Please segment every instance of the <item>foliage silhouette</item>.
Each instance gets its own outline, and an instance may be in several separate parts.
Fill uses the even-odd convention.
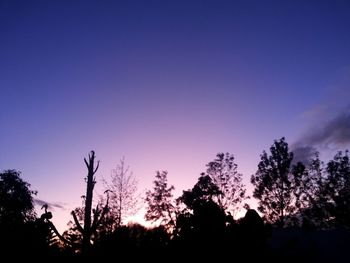
[[[336,226],[341,226],[345,227],[350,228],[350,165],[349,152],[346,150],[344,154],[340,151],[334,156],[333,160],[329,161],[327,165],[327,171],[328,175],[325,184],[326,182],[325,192],[323,193],[329,200],[329,212],[332,223]]]
[[[290,172],[291,164],[293,157],[293,153],[289,152],[288,145],[284,138],[281,138],[278,142],[276,139],[270,149],[271,156],[264,151],[261,155],[261,160],[258,165],[258,170],[254,176],[252,174],[251,181],[255,188],[252,195],[259,200],[259,205],[258,210],[263,213],[269,222],[276,223],[281,227],[285,226],[285,222],[286,216],[294,211],[295,207],[293,204],[293,192],[292,188],[293,180],[292,175]]]
[[[327,188],[327,184],[326,181],[327,175],[325,172],[324,164],[319,157],[319,153],[316,152],[307,169],[308,180],[309,186],[304,187],[310,192],[307,195],[308,200],[310,201],[308,207],[304,209],[303,216],[303,227],[319,228],[323,229],[328,227],[329,225],[326,219],[329,215],[328,214],[328,204],[327,195],[324,194]]]
[[[30,190],[30,184],[24,181],[20,177],[20,172],[13,170],[6,170],[0,174],[0,224],[14,224],[27,222],[35,220],[35,214],[32,195],[34,195],[38,192]]]
[[[211,177],[202,174],[198,179],[198,181],[191,190],[183,191],[183,195],[176,200],[180,203],[183,203],[186,207],[181,212],[178,217],[175,242],[177,242],[177,246],[187,250],[189,246],[194,251],[186,251],[191,254],[196,253],[205,248],[217,251],[223,245],[225,233],[225,229],[228,222],[228,217],[223,209],[213,200],[222,194],[217,185],[213,183]]]
[[[179,201],[185,204],[188,209],[192,209],[193,210],[197,203],[209,201],[213,201],[214,198],[218,197],[223,195],[223,194],[219,189],[217,185],[213,183],[211,177],[202,174],[198,179],[198,181],[191,190],[183,191],[183,195],[177,199]]]
[[[111,257],[127,258],[131,260],[147,260],[166,259],[181,260],[184,256],[198,261],[214,257],[218,262],[228,256],[237,257],[244,254],[245,260],[266,260],[270,262],[283,260],[293,262],[304,259],[310,262],[326,262],[332,259],[339,262],[344,256],[350,243],[349,227],[350,217],[350,163],[348,151],[338,153],[325,165],[320,161],[318,153],[306,165],[302,163],[292,163],[293,154],[289,150],[284,137],[271,146],[269,155],[263,151],[257,173],[251,177],[255,187],[254,196],[260,199],[259,207],[265,216],[266,223],[255,210],[249,208],[243,218],[234,220],[227,208],[230,199],[224,199],[226,189],[214,180],[216,175],[225,177],[225,169],[236,169],[231,155],[218,155],[216,160],[208,165],[207,173],[201,175],[195,185],[174,201],[173,196],[174,187],[168,185],[167,171],[157,172],[154,187],[146,193],[147,210],[145,219],[161,223],[159,227],[149,228],[136,223],[123,225],[120,220],[121,216],[111,217],[105,220],[110,200],[108,194],[103,206],[101,202],[93,210],[92,202],[95,180],[94,176],[98,168],[95,161],[95,152],[91,152],[88,159],[84,159],[88,171],[86,195],[83,199],[83,204],[72,212],[74,222],[64,236],[60,235],[51,221],[52,215],[47,205],[43,206],[44,211],[38,219],[34,211],[33,196],[37,192],[30,190],[30,184],[20,179],[20,173],[14,170],[8,170],[0,173],[0,251],[3,258],[8,256],[13,259],[20,255],[35,259],[47,259],[57,257],[86,261],[87,256],[91,259],[107,260]],[[121,171],[123,176],[127,174],[122,162]],[[105,232],[111,223],[117,226]],[[88,232],[88,244],[83,243]],[[58,238],[62,240],[65,246],[58,242]],[[90,214],[90,222],[86,217]]]
[[[323,165],[319,158],[319,154],[316,152],[313,158],[309,162],[307,166],[300,162],[292,166],[292,171],[294,182],[293,192],[295,199],[295,214],[290,216],[291,225],[296,226],[310,228],[318,228],[325,224],[325,210],[327,203],[323,195],[325,186],[324,182]]]
[[[41,218],[37,218],[34,209],[33,195],[36,195],[36,191],[30,190],[30,184],[23,180],[20,176],[20,172],[13,170],[6,170],[0,174],[0,249],[2,257],[14,259],[18,257],[20,258],[24,255],[28,258],[35,258],[53,255],[58,251],[55,245],[55,241],[49,227],[45,224]]]
[[[350,203],[349,190],[350,166],[348,152],[343,153],[339,152],[335,155],[333,159],[328,162],[326,166],[320,161],[318,153],[311,159],[308,166],[301,163],[294,165],[292,169],[293,179],[293,192],[295,199],[295,213],[289,216],[289,220],[293,223],[290,225],[312,228],[325,229],[335,227],[349,227],[349,201]]]
[[[205,175],[208,175],[217,186],[222,193],[222,194],[217,196],[216,200],[219,206],[226,211],[230,212],[234,214],[238,209],[242,201],[246,199],[246,190],[244,185],[242,182],[242,174],[237,172],[237,165],[234,161],[234,156],[228,152],[226,153],[218,153],[215,159],[207,164],[207,169]]]
[[[149,221],[155,222],[159,222],[163,225],[170,231],[175,227],[176,227],[177,207],[174,203],[172,191],[175,189],[172,185],[168,188],[167,175],[167,171],[156,171],[156,179],[153,181],[154,185],[153,191],[149,190],[146,192],[146,196],[145,200],[147,205],[147,210],[145,215],[145,219]]]

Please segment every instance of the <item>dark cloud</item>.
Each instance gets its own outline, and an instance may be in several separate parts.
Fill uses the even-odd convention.
[[[347,111],[341,113],[333,119],[331,120],[322,127],[318,129],[312,131],[308,134],[303,139],[304,144],[309,145],[319,145],[323,147],[327,147],[330,145],[340,146],[344,146],[350,143],[350,111],[348,108]]]
[[[310,146],[297,146],[299,147],[292,148],[292,150],[294,154],[293,163],[301,162],[305,164],[309,164],[310,161],[317,151],[318,150],[314,147]]]
[[[57,208],[64,209],[64,206],[62,204],[56,203],[52,203],[48,202],[38,199],[34,199],[34,203],[37,205],[42,206],[46,204],[47,206],[48,204],[48,208],[51,209]]]
[[[317,149],[327,149],[348,147],[350,144],[350,107],[347,107],[346,109],[327,122],[320,126],[314,128],[308,132],[298,141],[291,147],[294,153],[295,161],[299,161],[308,162],[313,155]]]

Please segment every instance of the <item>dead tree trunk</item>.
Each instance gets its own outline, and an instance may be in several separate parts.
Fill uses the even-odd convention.
[[[88,170],[88,174],[86,180],[87,184],[85,200],[84,219],[84,223],[83,228],[80,224],[74,211],[72,211],[73,218],[77,226],[78,230],[82,233],[83,237],[82,244],[82,253],[86,255],[88,253],[91,242],[91,237],[94,231],[92,226],[91,219],[92,202],[93,196],[93,192],[94,186],[96,182],[94,176],[97,171],[99,167],[99,161],[95,168],[95,151],[90,152],[88,162],[85,157],[84,160]]]
[[[88,169],[87,182],[86,197],[85,201],[84,222],[82,246],[82,254],[86,254],[89,249],[92,232],[91,215],[92,206],[93,192],[94,186],[96,182],[94,176],[99,166],[99,162],[97,162],[97,164],[96,168],[94,167],[95,163],[95,153],[96,152],[92,151],[89,155],[89,160],[87,161],[84,157],[84,161]]]

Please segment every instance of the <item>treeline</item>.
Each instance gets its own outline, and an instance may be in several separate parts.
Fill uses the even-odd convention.
[[[326,163],[321,161],[317,152],[308,160],[303,163],[293,161],[294,155],[283,137],[273,143],[268,152],[263,151],[256,173],[251,176],[251,182],[254,187],[253,196],[258,202],[258,209],[262,217],[246,203],[248,196],[233,155],[229,153],[218,153],[215,159],[206,165],[206,171],[200,175],[196,184],[190,189],[186,190],[177,198],[173,197],[174,185],[169,185],[166,171],[157,171],[152,189],[148,190],[144,198],[137,194],[137,181],[122,160],[113,172],[111,178],[103,180],[105,191],[103,196],[99,196],[93,207],[93,192],[96,181],[94,176],[99,166],[93,151],[84,159],[88,172],[86,179],[86,193],[83,197],[83,206],[72,211],[72,220],[67,231],[61,235],[51,222],[52,214],[46,205],[40,218],[35,214],[33,196],[37,193],[29,189],[31,185],[20,178],[20,173],[14,170],[6,170],[0,174],[0,248],[4,254],[42,256],[72,257],[89,256],[114,256],[132,251],[128,256],[129,260],[141,256],[151,258],[162,253],[180,258],[183,253],[187,255],[226,257],[228,252],[241,254],[245,251],[255,251],[245,256],[275,260],[284,255],[284,250],[277,250],[273,248],[274,229],[290,228],[308,231],[317,231],[335,229],[350,229],[350,164],[348,151],[337,153],[334,158]],[[136,212],[143,203],[146,207],[145,219],[156,224],[155,228],[147,228],[139,224],[126,224],[125,219]],[[318,250],[300,252],[288,257],[294,260],[303,258],[319,260]],[[246,209],[245,217],[237,219],[233,216],[242,208]]]

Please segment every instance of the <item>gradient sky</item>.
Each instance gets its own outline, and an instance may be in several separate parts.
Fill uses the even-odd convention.
[[[243,173],[245,182],[250,190],[249,177],[256,171],[261,151],[268,150],[274,139],[284,136],[290,144],[307,146],[307,139],[322,151],[349,148],[350,134],[350,2],[336,0],[320,1],[118,1],[0,1],[0,169],[18,169],[35,190],[39,191],[37,198],[63,207],[53,209],[54,221],[62,231],[70,218],[71,209],[81,204],[80,196],[85,193],[86,168],[82,159],[93,149],[101,163],[97,178],[107,177],[123,155],[138,181],[140,191],[151,187],[156,170],[169,170],[169,183],[176,186],[176,195],[193,186],[206,163],[214,159],[216,153],[229,151],[235,155],[239,171]],[[345,116],[341,141],[333,140],[327,129],[340,116]],[[326,139],[315,141],[309,140],[321,129]]]

